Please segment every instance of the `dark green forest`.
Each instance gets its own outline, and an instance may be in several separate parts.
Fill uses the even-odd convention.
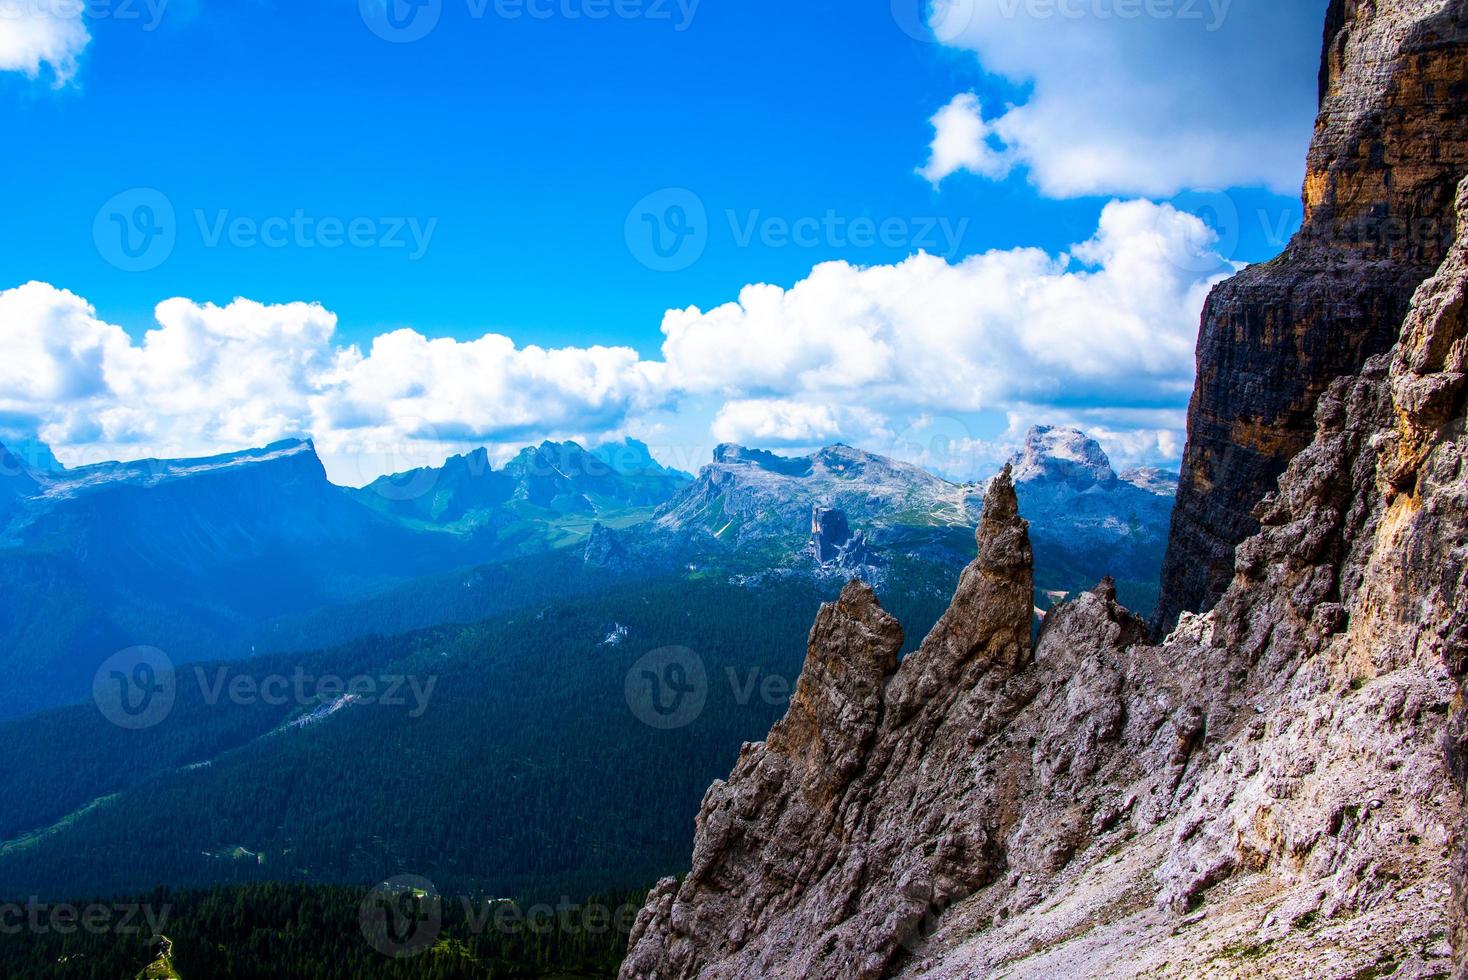
[[[72,709],[0,728],[9,750],[0,761],[0,782],[27,789],[9,801],[0,853],[1,898],[131,894],[164,882],[184,889],[262,881],[362,885],[400,874],[424,875],[447,893],[521,895],[536,902],[637,887],[686,868],[697,807],[708,785],[728,772],[743,742],[759,740],[784,712],[818,605],[838,589],[795,578],[768,589],[679,577],[630,585],[584,600],[531,606],[516,614],[467,627],[443,627],[391,639],[374,638],[307,655],[270,655],[243,663],[180,669],[178,704],[164,723],[140,733],[113,728],[92,709]],[[288,725],[315,706],[209,703],[205,695],[221,668],[230,674],[407,675],[434,687],[424,710],[415,717],[412,705],[356,705],[302,728]],[[629,706],[624,683],[644,654],[666,646],[693,650],[706,673],[707,704],[686,727],[663,731],[642,722]],[[936,582],[888,601],[918,639],[944,607],[953,582]]]
[[[604,896],[556,908],[493,902],[466,896],[440,895],[435,903],[410,894],[396,899],[361,888],[262,883],[197,891],[161,889],[120,902],[105,929],[68,931],[0,928],[0,977],[12,980],[131,980],[135,977],[180,977],[184,980],[589,980],[613,977],[626,949],[627,934],[642,892]],[[129,913],[144,908],[162,927],[155,937],[145,915]],[[50,909],[38,921],[49,922]]]

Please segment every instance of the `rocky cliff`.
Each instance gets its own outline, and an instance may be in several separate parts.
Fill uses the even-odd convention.
[[[1184,621],[1162,645],[1148,645],[1142,622],[1118,606],[1109,584],[1051,611],[1032,651],[1028,630],[1031,551],[1008,474],[990,485],[979,530],[979,557],[965,573],[950,610],[917,652],[898,665],[903,630],[858,583],[819,615],[791,710],[763,744],[746,746],[730,779],[711,788],[699,813],[691,873],[655,888],[634,929],[625,980],[770,977],[1446,976],[1452,968],[1452,935],[1464,949],[1463,797],[1468,731],[1460,716],[1468,640],[1463,556],[1468,546],[1468,437],[1462,420],[1468,377],[1468,244],[1460,244],[1418,295],[1393,358],[1379,357],[1321,394],[1315,436],[1259,510],[1262,531],[1240,547],[1235,578],[1216,610]],[[1459,204],[1468,222],[1468,181]]]
[[[1232,579],[1234,548],[1259,527],[1254,508],[1312,436],[1315,405],[1335,378],[1356,374],[1369,358],[1392,347],[1415,288],[1438,267],[1453,239],[1453,193],[1468,166],[1468,4],[1461,0],[1332,0],[1328,13],[1321,79],[1321,108],[1304,184],[1304,227],[1275,261],[1250,268],[1217,288],[1205,307],[1198,351],[1198,379],[1189,414],[1189,437],[1156,624],[1165,631],[1183,611],[1205,610],[1217,600]]]
[[[1468,498],[1468,236],[1468,180],[1449,209],[1452,241],[1374,356],[1314,391],[1311,432],[1252,514],[1256,531],[1237,548],[1222,597],[1207,615],[1189,615],[1160,643],[1118,602],[1110,582],[1051,611],[1033,646],[1021,600],[1030,587],[1032,551],[1008,474],[987,490],[976,559],[965,573],[950,610],[917,651],[898,664],[902,629],[859,584],[819,614],[791,711],[762,744],[746,746],[730,779],[711,788],[699,813],[692,871],[653,890],[634,930],[624,980],[771,977],[1468,977],[1468,848],[1465,844]],[[1425,136],[1390,107],[1402,82],[1398,53],[1411,47],[1419,85],[1454,45],[1426,41],[1456,27],[1442,3],[1334,4],[1326,103]],[[1328,345],[1314,336],[1395,314],[1350,291],[1290,326],[1299,348]],[[1362,174],[1312,160],[1311,222],[1349,223]],[[1298,245],[1272,268],[1276,280],[1307,264],[1287,304],[1323,288]],[[1247,386],[1258,338],[1237,320],[1235,366]],[[1382,282],[1414,257],[1405,252],[1376,255]],[[1287,451],[1261,414],[1257,446]],[[1275,334],[1296,307],[1261,315]],[[1201,377],[1200,402],[1218,382]]]

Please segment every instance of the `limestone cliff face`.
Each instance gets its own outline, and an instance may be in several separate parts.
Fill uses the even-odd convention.
[[[1463,422],[1468,376],[1468,242],[1461,241],[1418,293],[1396,349],[1321,393],[1314,437],[1258,511],[1262,530],[1240,547],[1233,584],[1208,616],[1189,616],[1160,646],[1147,644],[1143,623],[1118,606],[1109,583],[1051,612],[1032,651],[1027,620],[1031,552],[1007,472],[986,496],[978,560],[966,571],[950,610],[919,650],[898,666],[902,628],[856,583],[819,615],[794,703],[764,744],[746,747],[730,780],[712,787],[702,806],[691,874],[657,886],[637,922],[623,978],[1160,977],[1437,977],[1468,974],[1463,795],[1468,755],[1462,691],[1468,662],[1468,436]],[[1468,223],[1468,180],[1457,204]]]
[[[623,980],[744,978],[1443,977],[1468,978],[1468,429],[1468,180],[1448,195],[1437,166],[1447,154],[1462,171],[1463,2],[1333,4],[1323,112],[1307,188],[1308,228],[1280,260],[1220,288],[1209,308],[1191,449],[1193,517],[1221,508],[1213,526],[1182,516],[1177,555],[1215,544],[1223,595],[1207,615],[1186,614],[1160,643],[1118,602],[1110,582],[1051,611],[1032,645],[1028,605],[1032,552],[1008,472],[986,494],[977,560],[965,573],[950,610],[917,652],[898,664],[903,632],[866,587],[854,584],[819,616],[791,712],[703,801],[691,874],[654,889],[633,933]],[[1440,214],[1453,239],[1382,244],[1351,238],[1373,216]],[[1446,85],[1456,107],[1421,119],[1442,97]],[[1242,443],[1246,456],[1227,458],[1226,439]]]
[[[1307,167],[1304,227],[1279,259],[1246,270],[1216,289],[1205,306],[1198,352],[1198,379],[1189,414],[1189,436],[1156,625],[1165,631],[1181,612],[1210,608],[1232,580],[1234,548],[1260,527],[1252,511],[1311,437],[1316,401],[1335,378],[1357,373],[1369,358],[1392,347],[1415,288],[1438,267],[1455,236],[1453,198],[1457,182],[1468,169],[1468,0],[1332,0],[1327,18],[1320,115]]]

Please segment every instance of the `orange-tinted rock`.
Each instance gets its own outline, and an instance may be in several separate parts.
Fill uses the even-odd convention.
[[[1468,170],[1468,4],[1460,0],[1334,0],[1329,11],[1323,64],[1321,110],[1307,166],[1304,227],[1278,259],[1246,270],[1216,289],[1205,307],[1198,351],[1198,377],[1189,415],[1189,437],[1155,624],[1165,631],[1181,612],[1211,608],[1234,576],[1234,548],[1259,528],[1253,510],[1313,434],[1315,403],[1333,379],[1357,373],[1369,358],[1391,348],[1414,291],[1438,267],[1455,237],[1454,196],[1458,182]]]

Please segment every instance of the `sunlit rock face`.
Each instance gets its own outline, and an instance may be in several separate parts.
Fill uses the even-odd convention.
[[[1234,548],[1260,526],[1252,511],[1313,434],[1314,407],[1331,381],[1358,372],[1370,357],[1390,350],[1416,288],[1440,266],[1456,234],[1453,202],[1457,183],[1468,170],[1468,17],[1463,0],[1333,0],[1329,9],[1322,68],[1321,109],[1307,167],[1304,226],[1284,253],[1272,262],[1252,267],[1216,288],[1205,307],[1198,351],[1198,377],[1189,415],[1189,436],[1155,626],[1165,632],[1181,612],[1211,608],[1232,579]]]

